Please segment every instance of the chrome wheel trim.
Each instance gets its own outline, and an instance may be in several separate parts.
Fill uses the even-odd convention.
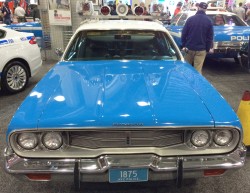
[[[27,81],[27,74],[24,68],[21,67],[23,66],[18,65],[14,65],[7,71],[6,80],[7,83],[10,88],[14,90],[21,90],[25,85]]]

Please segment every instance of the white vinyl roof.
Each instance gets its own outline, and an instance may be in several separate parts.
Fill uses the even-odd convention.
[[[81,24],[77,30],[77,31],[86,30],[123,30],[121,29],[128,30],[146,30],[163,31],[167,31],[163,25],[157,22],[150,21],[130,20],[93,20],[91,21],[86,21],[85,23]]]

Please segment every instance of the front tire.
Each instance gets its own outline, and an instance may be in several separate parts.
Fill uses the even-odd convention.
[[[29,77],[27,68],[22,62],[16,61],[12,61],[6,65],[3,71],[2,82],[2,90],[5,92],[11,93],[12,94],[23,91],[27,85],[29,80]]]

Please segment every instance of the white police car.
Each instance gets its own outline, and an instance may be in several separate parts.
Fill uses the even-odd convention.
[[[37,73],[42,64],[41,54],[35,38],[33,33],[28,33],[20,32],[7,28],[3,26],[0,26],[0,59],[1,57],[0,66],[0,83],[1,91],[11,93],[16,93],[21,91],[25,89],[26,85],[28,84],[29,78]]]

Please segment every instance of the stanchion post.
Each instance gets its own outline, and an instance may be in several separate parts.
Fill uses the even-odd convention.
[[[247,69],[250,73],[250,36],[249,34],[248,47],[248,51],[247,49],[248,53],[248,58],[247,65]]]
[[[238,108],[237,113],[238,116],[242,125],[243,131],[243,143],[248,147],[250,147],[250,91],[245,91],[243,95]]]

